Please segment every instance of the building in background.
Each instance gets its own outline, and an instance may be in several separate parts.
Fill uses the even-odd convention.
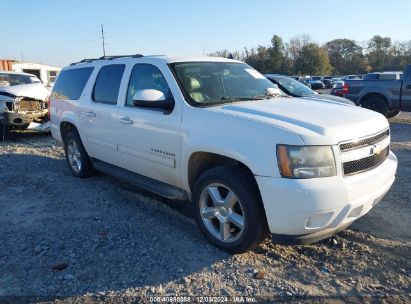
[[[41,80],[45,86],[50,88],[53,86],[57,76],[61,69],[62,68],[36,63],[22,62],[14,60],[10,60],[4,59],[6,60],[0,60],[0,70],[9,71],[23,72],[35,75]]]

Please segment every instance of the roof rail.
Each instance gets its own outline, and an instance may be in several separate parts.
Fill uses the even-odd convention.
[[[136,58],[140,58],[144,56],[140,54],[134,54],[132,55],[122,55],[108,56],[104,56],[97,58],[84,59],[78,62],[71,63],[70,65],[75,65],[81,63],[87,63],[99,60],[110,60],[127,57]]]

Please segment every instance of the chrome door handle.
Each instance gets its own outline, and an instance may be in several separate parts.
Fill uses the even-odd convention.
[[[88,117],[96,117],[96,113],[89,111],[91,112],[82,112],[82,114]]]
[[[134,121],[126,117],[123,117],[119,119],[121,123],[126,124],[133,124],[134,122]]]

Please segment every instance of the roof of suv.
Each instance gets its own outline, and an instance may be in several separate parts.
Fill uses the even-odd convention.
[[[127,61],[131,60],[136,61],[147,59],[152,59],[162,61],[167,63],[186,62],[242,62],[236,60],[219,57],[202,56],[194,57],[177,57],[161,55],[155,55],[143,56],[138,54],[136,55],[111,56],[102,57],[94,59],[83,59],[82,61],[70,64],[71,66],[76,65],[96,62],[101,63],[122,61],[126,60]]]

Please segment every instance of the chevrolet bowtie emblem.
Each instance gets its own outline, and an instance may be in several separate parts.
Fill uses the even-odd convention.
[[[372,146],[370,150],[370,155],[377,154],[377,155],[381,153],[383,149],[383,148],[382,144],[376,144]]]

